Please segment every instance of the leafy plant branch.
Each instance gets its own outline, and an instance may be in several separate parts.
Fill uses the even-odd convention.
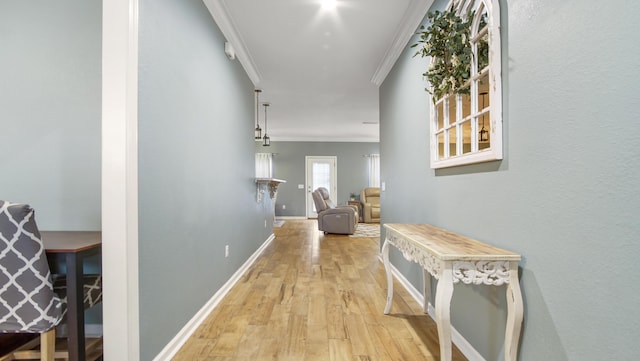
[[[420,37],[417,43],[413,44],[411,48],[420,47],[414,56],[431,57],[431,62],[427,71],[423,74],[432,86],[427,91],[434,96],[434,100],[439,99],[448,94],[469,94],[467,83],[469,79],[472,61],[472,53],[470,41],[470,33],[473,11],[464,19],[458,16],[453,9],[441,12],[437,11],[428,14],[430,25],[426,28],[423,24],[417,33]]]

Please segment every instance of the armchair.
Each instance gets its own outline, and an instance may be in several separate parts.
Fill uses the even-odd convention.
[[[365,223],[380,223],[380,188],[376,187],[370,187],[368,188],[364,188],[361,193],[361,201],[363,205],[363,219]]]
[[[312,195],[318,216],[318,229],[326,233],[345,234],[351,234],[355,233],[359,217],[356,208],[351,206],[334,206],[329,197],[329,193],[326,188],[321,187],[313,191]]]

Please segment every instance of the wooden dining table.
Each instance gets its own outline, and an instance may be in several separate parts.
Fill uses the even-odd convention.
[[[60,269],[63,264],[66,268],[67,286],[67,337],[70,361],[82,361],[86,360],[85,349],[85,342],[83,288],[84,262],[86,258],[100,254],[102,240],[100,231],[40,231],[42,239],[50,266],[53,270]]]

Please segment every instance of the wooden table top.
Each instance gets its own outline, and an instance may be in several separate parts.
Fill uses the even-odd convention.
[[[384,224],[384,227],[411,241],[415,246],[423,249],[442,260],[502,260],[509,261],[522,260],[520,255],[449,231],[427,224]]]
[[[99,247],[101,246],[101,231],[41,231],[41,236],[47,253],[56,253],[79,252],[89,249]]]

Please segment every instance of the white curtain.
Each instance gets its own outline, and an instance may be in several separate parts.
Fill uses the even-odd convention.
[[[272,178],[272,153],[255,153],[255,168],[256,178]]]
[[[370,154],[369,157],[369,187],[380,187],[380,154]]]

